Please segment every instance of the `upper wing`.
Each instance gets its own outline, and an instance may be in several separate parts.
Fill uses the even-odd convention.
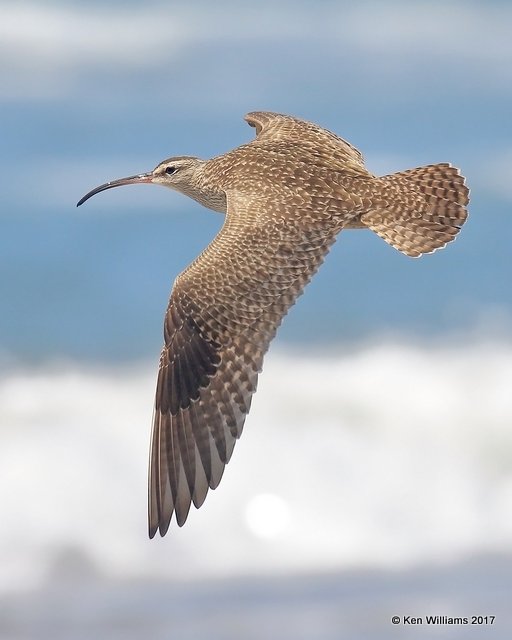
[[[192,501],[197,508],[202,504],[209,488],[217,488],[236,441],[240,436],[262,366],[263,357],[283,317],[319,267],[335,238],[334,230],[304,227],[298,215],[293,222],[279,216],[279,205],[258,199],[248,202],[228,193],[228,213],[222,230],[209,246],[176,280],[165,318],[165,344],[160,358],[151,444],[149,490],[149,531],[152,538],[158,529],[162,535],[166,534],[173,512],[180,527],[185,522]]]
[[[244,116],[249,125],[255,128],[258,141],[268,140],[275,141],[295,141],[304,146],[311,145],[315,148],[315,152],[328,156],[332,167],[338,163],[342,163],[341,168],[345,170],[349,167],[357,171],[363,169],[367,174],[362,154],[350,143],[331,132],[312,123],[290,116],[268,112],[251,112]]]

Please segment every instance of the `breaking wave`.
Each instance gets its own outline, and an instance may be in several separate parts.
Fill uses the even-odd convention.
[[[449,563],[484,553],[509,552],[512,533],[512,347],[508,344],[481,344],[430,347],[388,343],[335,354],[311,356],[275,351],[270,354],[243,434],[218,490],[210,493],[202,509],[192,512],[183,530],[173,524],[166,538],[148,541],[146,529],[146,483],[148,443],[156,371],[145,364],[121,368],[81,369],[71,365],[5,374],[0,378],[0,447],[2,530],[0,541],[0,589],[34,587],[67,575],[173,579],[352,568],[408,568],[427,562]]]

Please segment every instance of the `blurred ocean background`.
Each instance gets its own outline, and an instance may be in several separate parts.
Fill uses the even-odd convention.
[[[43,639],[338,639],[512,637],[512,251],[512,5],[505,1],[294,1],[90,2],[0,2],[0,464],[0,640]],[[470,218],[456,242],[437,254],[411,261],[367,231],[342,233],[325,264],[285,322],[269,353],[245,430],[220,486],[180,530],[174,525],[165,539],[146,539],[146,478],[150,423],[164,312],[173,279],[213,238],[223,218],[168,190],[140,186],[108,191],[76,210],[75,202],[91,188],[110,179],[147,171],[169,155],[214,156],[250,139],[254,133],[241,118],[249,110],[288,112],[330,128],[363,151],[370,171],[381,174],[445,160],[461,167],[471,189]],[[426,625],[426,615],[496,617],[493,625]],[[423,626],[392,625],[393,616],[423,616]]]

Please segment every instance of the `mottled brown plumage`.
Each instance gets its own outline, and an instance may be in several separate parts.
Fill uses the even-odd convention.
[[[175,281],[164,323],[164,345],[160,359],[154,413],[149,476],[149,533],[152,538],[158,530],[165,535],[174,512],[180,527],[186,520],[192,501],[197,508],[204,502],[208,489],[217,487],[244,425],[265,353],[285,314],[309,282],[342,229],[370,228],[405,255],[417,256],[434,251],[454,239],[467,217],[468,191],[458,170],[447,164],[438,164],[375,178],[366,170],[361,153],[341,138],[313,124],[288,116],[265,112],[248,113],[245,120],[256,129],[256,139],[208,162],[188,157],[171,158],[159,164],[152,172],[107,183],[90,192],[78,204],[102,190],[121,185],[143,182],[169,186],[226,215],[222,230],[207,248]]]

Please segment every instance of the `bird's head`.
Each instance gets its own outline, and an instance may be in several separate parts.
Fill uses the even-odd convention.
[[[167,159],[161,162],[150,172],[127,177],[111,181],[101,185],[88,192],[77,204],[78,207],[91,197],[102,191],[116,187],[133,184],[157,184],[168,187],[194,197],[199,173],[204,161],[198,158],[189,156],[180,156]]]

